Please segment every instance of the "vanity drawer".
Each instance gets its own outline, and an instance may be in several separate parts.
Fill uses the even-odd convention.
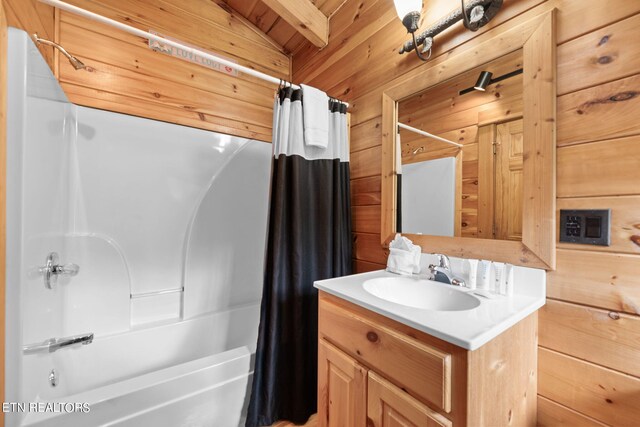
[[[324,295],[320,297],[319,312],[319,331],[320,335],[373,370],[383,373],[386,378],[415,397],[429,402],[446,412],[451,411],[451,372],[452,358],[450,354],[425,344],[411,337],[393,330],[369,318],[347,310],[333,303]]]

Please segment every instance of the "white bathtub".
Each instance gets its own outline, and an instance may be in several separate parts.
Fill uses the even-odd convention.
[[[259,313],[259,305],[252,305],[171,324],[161,325],[103,338],[97,338],[92,344],[75,349],[61,350],[54,353],[59,385],[53,389],[47,384],[37,384],[39,390],[51,390],[59,397],[41,396],[45,402],[72,403],[89,403],[90,412],[56,413],[28,413],[23,420],[24,426],[62,426],[66,427],[115,426],[153,426],[162,427],[195,426],[238,426],[243,424],[250,389]],[[32,355],[25,357],[26,371],[34,375],[25,383],[36,383],[50,367],[46,357]],[[59,390],[64,390],[65,395],[60,396]]]
[[[41,413],[29,414],[25,420],[25,426],[70,427],[113,426],[153,426],[157,427],[204,426],[234,427],[244,425],[247,397],[250,391],[252,371],[252,352],[245,346],[191,361],[69,396],[52,402],[68,402],[89,403],[90,412],[52,413]]]
[[[85,400],[69,400],[104,386],[110,386],[174,366],[181,366],[203,358],[213,357],[231,350],[242,348],[249,353],[254,353],[257,336],[257,326],[259,319],[259,304],[253,304],[182,321],[158,324],[154,326],[135,329],[129,332],[104,337],[96,336],[92,344],[62,349],[52,353],[32,354],[23,356],[25,396],[37,396],[37,401],[52,402],[85,402]],[[48,377],[52,368],[57,373],[57,384],[54,388],[49,384]],[[27,425],[30,419],[29,414],[25,418]],[[244,373],[246,377],[249,373],[248,367]]]

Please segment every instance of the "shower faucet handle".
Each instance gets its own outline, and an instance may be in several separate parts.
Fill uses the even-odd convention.
[[[56,274],[61,275],[74,276],[78,274],[79,270],[79,266],[76,264],[69,263],[71,264],[60,265],[56,265],[55,264],[53,273]]]
[[[67,276],[74,276],[78,274],[79,270],[79,266],[75,264],[71,264],[59,265],[59,255],[55,252],[51,252],[47,257],[45,266],[40,268],[39,271],[43,276],[45,287],[48,289],[53,289],[56,285],[58,276],[62,275]]]

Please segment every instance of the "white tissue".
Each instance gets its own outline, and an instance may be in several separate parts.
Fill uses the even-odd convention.
[[[408,275],[420,273],[420,268],[421,246],[413,244],[411,240],[398,234],[396,234],[395,238],[389,245],[390,252],[387,263],[387,271],[389,271],[397,274]]]

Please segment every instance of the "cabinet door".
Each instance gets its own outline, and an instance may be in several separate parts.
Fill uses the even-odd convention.
[[[375,373],[371,371],[368,374],[368,394],[367,415],[370,427],[452,427],[451,421],[426,406]]]
[[[318,421],[320,427],[364,427],[366,423],[366,397],[367,369],[326,341],[321,338],[318,349]]]

